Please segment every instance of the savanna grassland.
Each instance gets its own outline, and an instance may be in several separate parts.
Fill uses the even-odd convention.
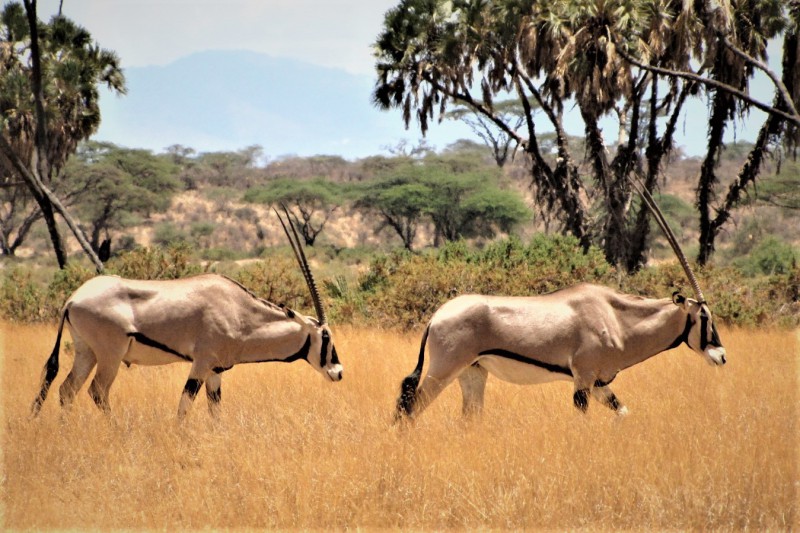
[[[468,422],[461,420],[459,386],[451,385],[413,427],[391,426],[391,415],[400,380],[415,366],[419,335],[343,327],[335,328],[337,348],[345,365],[345,381],[329,384],[305,363],[250,365],[232,368],[223,378],[223,415],[212,421],[202,393],[185,423],[177,424],[175,414],[189,365],[122,368],[111,392],[113,415],[100,414],[83,389],[69,413],[60,412],[56,390],[71,365],[70,354],[62,355],[62,370],[39,419],[26,418],[55,335],[53,326],[2,326],[2,523],[4,529],[179,529],[232,528],[321,529],[357,527],[365,529],[523,528],[528,529],[659,529],[786,530],[799,527],[798,334],[763,330],[722,330],[730,363],[720,370],[709,366],[686,348],[663,354],[620,374],[613,387],[632,413],[621,421],[594,402],[583,417],[572,406],[570,383],[520,387],[489,379],[484,417]]]

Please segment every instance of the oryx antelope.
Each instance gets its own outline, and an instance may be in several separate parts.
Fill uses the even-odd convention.
[[[109,410],[109,390],[121,364],[159,365],[177,362],[188,362],[192,365],[179,403],[178,418],[184,418],[204,382],[211,413],[216,414],[221,397],[221,374],[237,364],[275,361],[282,362],[304,360],[331,381],[341,381],[343,370],[337,355],[320,297],[299,239],[290,218],[286,223],[276,211],[308,285],[317,314],[316,319],[257,297],[237,282],[222,276],[210,274],[175,280],[141,281],[109,276],[95,277],[77,289],[64,305],[54,349],[43,370],[40,392],[31,407],[34,417],[39,411],[59,368],[59,347],[64,326],[68,326],[74,343],[75,359],[73,367],[60,389],[61,404],[68,407],[93,369],[98,368],[88,392],[99,408]]]
[[[396,418],[417,416],[457,377],[461,388],[465,415],[482,410],[487,376],[492,374],[503,380],[519,384],[530,384],[569,379],[574,382],[573,403],[580,411],[587,411],[589,394],[622,416],[628,412],[608,386],[620,371],[684,343],[714,365],[724,365],[726,355],[698,282],[676,240],[651,197],[640,190],[643,198],[666,234],[693,287],[696,299],[685,298],[676,292],[672,298],[650,299],[620,293],[608,288],[584,283],[546,295],[530,297],[512,297],[473,295],[459,296],[445,303],[434,313],[423,335],[417,365],[413,372],[403,380],[397,404]],[[425,378],[420,384],[427,345],[430,360]]]

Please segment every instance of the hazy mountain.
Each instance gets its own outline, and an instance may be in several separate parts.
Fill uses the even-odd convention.
[[[101,100],[102,125],[95,138],[134,148],[139,147],[159,151],[172,144],[181,144],[201,151],[234,150],[255,144],[261,145],[268,156],[285,155],[339,154],[351,158],[381,153],[404,138],[415,143],[420,136],[416,130],[404,131],[399,111],[383,112],[373,107],[370,96],[374,81],[373,77],[354,75],[343,71],[245,51],[209,51],[190,55],[166,66],[125,69],[129,93],[122,98],[103,93]],[[450,123],[437,127],[429,139],[432,143],[443,146],[461,137],[469,136],[469,130],[461,124]]]

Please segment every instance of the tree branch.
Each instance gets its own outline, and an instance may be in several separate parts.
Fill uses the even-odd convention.
[[[103,265],[91,247],[83,232],[60,201],[42,181],[36,168],[29,170],[4,135],[0,134],[0,149],[13,165],[15,169],[31,188],[48,199],[57,212],[61,215],[85,252],[89,257],[95,266],[98,273],[103,272]]]
[[[800,127],[800,117],[797,113],[791,114],[756,100],[745,93],[727,84],[712,79],[699,76],[693,73],[682,71],[678,71],[647,65],[633,58],[619,48],[618,52],[625,60],[638,67],[652,72],[669,76],[676,77],[693,81],[721,90],[735,96],[761,110],[769,114],[778,116]]]
[[[772,81],[775,86],[778,93],[786,104],[787,108],[793,115],[798,116],[798,112],[787,88],[781,79],[770,69],[762,62],[752,57],[729,41],[728,37],[722,36],[722,43],[741,58],[764,72]]]

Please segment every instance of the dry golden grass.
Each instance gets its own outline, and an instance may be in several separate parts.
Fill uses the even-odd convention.
[[[585,417],[571,406],[571,386],[566,382],[520,388],[490,378],[484,417],[468,423],[461,420],[459,386],[452,385],[413,427],[404,429],[389,425],[399,382],[415,365],[419,336],[337,327],[337,346],[346,368],[344,382],[332,385],[303,363],[238,366],[223,376],[223,416],[216,422],[210,419],[202,393],[183,426],[174,419],[188,365],[122,368],[111,392],[113,416],[102,416],[83,389],[70,413],[60,412],[56,390],[72,363],[62,352],[62,370],[39,419],[30,422],[26,416],[54,337],[53,327],[4,326],[2,356],[2,524],[5,529],[40,529],[359,528],[368,529],[518,528],[533,529],[792,529],[798,527],[798,364],[798,339],[793,333],[762,331],[722,331],[731,362],[723,369],[713,369],[686,349],[656,357],[619,375],[613,388],[632,412],[621,422],[593,401]]]

